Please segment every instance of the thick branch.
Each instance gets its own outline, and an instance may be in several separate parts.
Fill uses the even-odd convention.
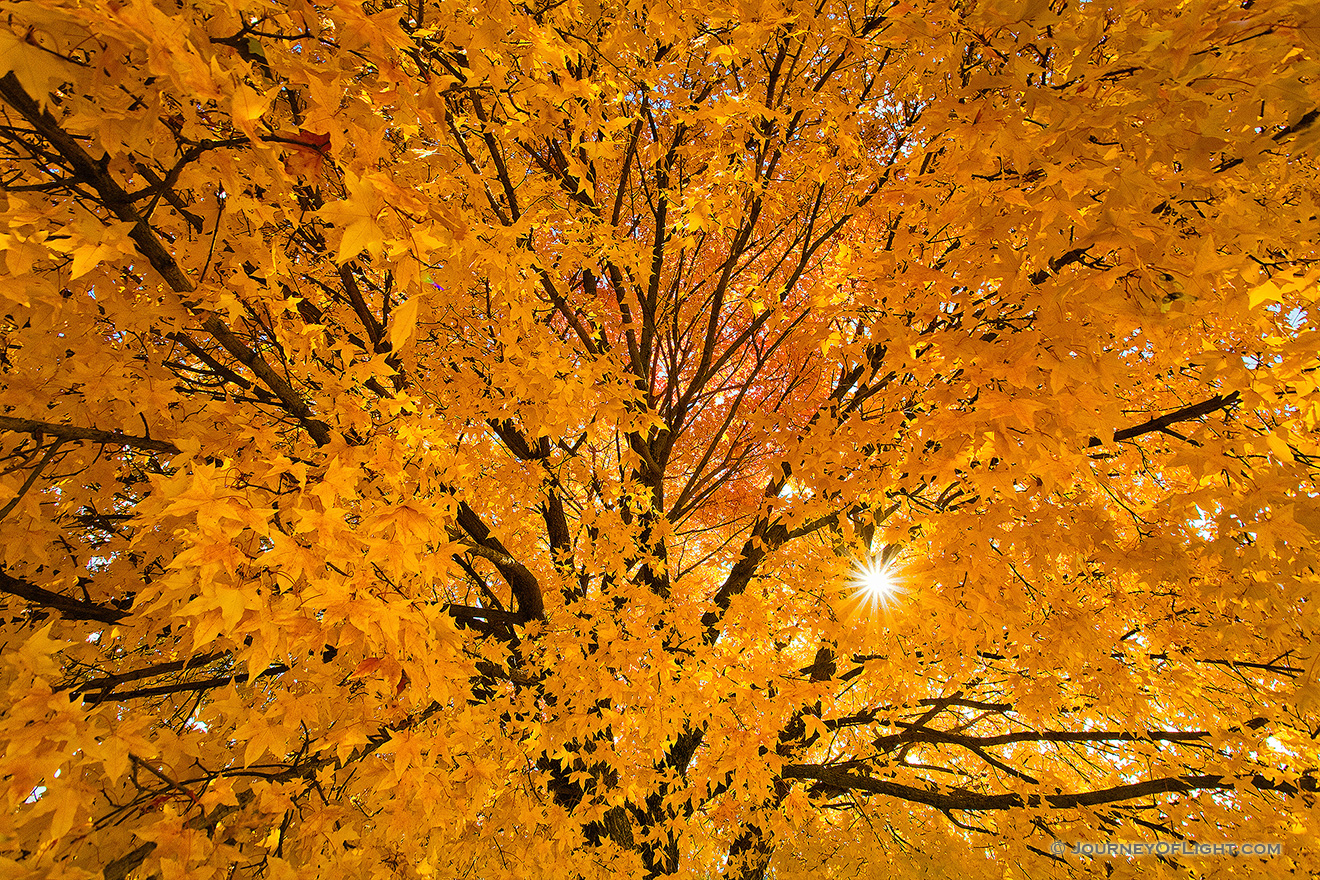
[[[70,441],[87,441],[95,443],[120,446],[150,451],[169,453],[180,453],[179,448],[170,442],[97,429],[47,423],[34,420],[0,416],[0,431],[8,431],[31,434],[35,437],[48,436]]]
[[[1113,436],[1114,443],[1129,440],[1147,433],[1165,430],[1170,426],[1179,422],[1195,419],[1221,409],[1227,409],[1237,404],[1241,398],[1239,392],[1235,391],[1228,394],[1221,394],[1199,403],[1190,405],[1131,427],[1116,431]],[[1087,444],[1092,447],[1103,445],[1103,441],[1093,436]]]
[[[1260,775],[1238,779],[1214,775],[1169,777],[1086,792],[1024,795],[1016,793],[985,794],[956,789],[922,788],[851,773],[841,768],[812,765],[785,765],[781,778],[813,781],[829,789],[884,795],[949,811],[988,811],[1044,806],[1059,809],[1096,806],[1129,801],[1161,794],[1186,793],[1203,790],[1234,790],[1245,784],[1258,790],[1294,794],[1299,791],[1314,792],[1319,789],[1315,775],[1303,775],[1297,783],[1277,782]]]
[[[485,525],[477,514],[464,502],[459,503],[458,523],[476,545],[468,547],[470,551],[491,561],[509,585],[517,604],[517,619],[521,624],[544,616],[544,605],[540,584],[532,572],[512,557],[510,553]]]
[[[27,581],[15,578],[0,569],[0,592],[13,595],[45,608],[55,611],[62,617],[69,620],[87,620],[110,624],[127,617],[128,611],[89,601],[72,598],[37,586]]]

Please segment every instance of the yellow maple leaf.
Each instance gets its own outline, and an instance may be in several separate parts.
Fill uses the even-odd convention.
[[[71,63],[39,44],[31,28],[21,35],[0,26],[0,75],[12,74],[27,93],[43,107],[48,104],[51,90],[70,77],[74,69]]]

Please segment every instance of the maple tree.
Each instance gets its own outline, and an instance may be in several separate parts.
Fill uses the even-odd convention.
[[[1316,571],[1320,334],[1316,330],[1320,17],[1313,2],[908,2],[520,3],[3,0],[0,30],[0,463],[2,867],[9,877],[213,877],[994,876],[1157,873],[1314,876],[1320,684]],[[1092,858],[1059,852],[1053,841],[1278,841],[1275,857]]]

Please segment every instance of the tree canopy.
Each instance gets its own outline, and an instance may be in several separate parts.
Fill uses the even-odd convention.
[[[0,645],[0,868],[12,878],[834,877],[1315,876],[1320,699],[1318,220],[1320,12],[1313,0],[799,0],[601,3],[597,0],[3,0],[0,11]],[[1080,856],[1055,841],[1278,842],[1275,856]]]

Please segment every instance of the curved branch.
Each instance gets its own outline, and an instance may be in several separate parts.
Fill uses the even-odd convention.
[[[525,566],[516,560],[481,520],[479,516],[464,502],[459,502],[458,523],[471,539],[468,550],[491,561],[509,585],[517,604],[517,622],[523,623],[544,617],[544,604],[540,584],[534,574]]]

